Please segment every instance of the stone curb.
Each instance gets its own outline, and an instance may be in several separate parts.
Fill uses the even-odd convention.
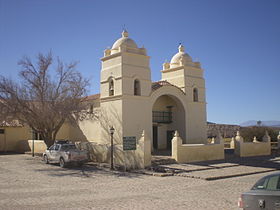
[[[178,176],[191,178],[200,179],[208,181],[212,181],[222,179],[232,178],[237,177],[250,175],[263,173],[277,171],[277,169],[268,169],[270,170],[265,170],[252,172],[244,173],[240,173],[228,175],[215,176],[205,177],[190,175],[184,173],[182,174],[178,173],[180,174],[174,174],[174,176]]]
[[[199,179],[208,181],[212,181],[217,180],[231,178],[237,177],[250,175],[263,173],[277,171],[277,169],[270,169],[268,170],[264,170],[252,172],[244,173],[239,173],[228,175],[221,175],[205,177],[197,176],[185,173],[172,173],[168,172],[164,173],[159,173],[148,171],[143,171],[145,170],[139,171],[132,171],[132,173],[136,173],[146,175],[159,177],[174,176],[190,178]]]

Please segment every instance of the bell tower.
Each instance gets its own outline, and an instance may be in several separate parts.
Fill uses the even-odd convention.
[[[147,105],[148,97],[151,92],[151,74],[149,64],[150,57],[148,56],[145,48],[138,48],[137,44],[129,37],[128,33],[125,29],[122,33],[122,37],[117,40],[113,45],[111,49],[107,49],[103,52],[105,57],[101,58],[102,64],[101,75],[100,106],[108,116],[105,123],[106,124],[115,126],[115,130],[118,131],[118,136],[117,143],[121,143],[124,136],[135,136],[139,139],[143,130],[148,129],[145,128],[149,119],[142,114],[149,112],[144,110],[149,106]]]
[[[182,89],[185,93],[188,98],[188,101],[201,102],[205,102],[205,81],[203,75],[203,70],[201,67],[200,62],[193,62],[191,57],[186,53],[184,46],[180,44],[178,48],[178,52],[171,59],[170,63],[166,62],[163,65],[163,70],[161,70],[162,74],[162,80],[165,80],[178,87]]]
[[[137,44],[133,40],[128,37],[128,33],[125,29],[122,33],[122,37],[116,41],[113,45],[111,49],[106,49],[104,52],[104,57],[100,59],[102,60],[101,79],[101,98],[125,96],[131,96],[135,95],[140,96],[147,96],[150,94],[151,80],[151,75],[150,71],[149,62],[150,57],[147,54],[145,48],[138,48]]]
[[[186,127],[189,143],[194,143],[198,142],[203,143],[202,140],[206,140],[206,111],[205,88],[205,82],[203,74],[204,71],[201,67],[200,62],[193,62],[192,58],[186,53],[184,46],[180,44],[178,48],[178,52],[172,57],[170,63],[166,62],[163,65],[163,70],[161,70],[162,75],[162,79],[178,87],[185,93],[187,108],[188,112],[186,114]]]

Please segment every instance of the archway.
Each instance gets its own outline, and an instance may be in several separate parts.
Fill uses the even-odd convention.
[[[183,140],[186,136],[185,111],[184,107],[181,102],[176,96],[168,94],[163,94],[158,97],[153,104],[152,109],[152,123],[153,127],[152,134],[152,143],[153,151],[155,152],[164,150],[171,151],[171,141],[176,130],[180,133]]]

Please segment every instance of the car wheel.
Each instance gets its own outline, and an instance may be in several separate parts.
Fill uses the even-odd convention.
[[[66,166],[65,160],[62,158],[60,158],[59,165],[60,163],[60,167],[65,168]]]
[[[45,155],[43,156],[43,160],[47,165],[49,162],[47,155]]]

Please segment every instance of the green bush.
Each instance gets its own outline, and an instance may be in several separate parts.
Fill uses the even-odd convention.
[[[262,141],[263,135],[264,137],[265,133],[266,130],[271,138],[271,141],[277,141],[277,137],[279,133],[280,128],[275,128],[259,126],[254,126],[250,127],[241,127],[240,129],[240,133],[242,137],[243,137],[245,142],[252,142],[255,135],[258,141]]]

